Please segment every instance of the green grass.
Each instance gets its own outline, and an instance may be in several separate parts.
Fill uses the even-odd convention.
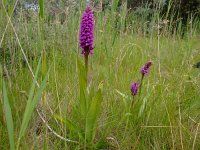
[[[36,110],[31,114],[35,105],[34,101],[30,101],[30,94],[33,93],[32,97],[37,97],[39,92],[44,91],[35,86],[35,91],[30,92],[31,86],[34,81],[23,55],[13,29],[10,24],[1,45],[2,52],[0,64],[1,65],[0,72],[2,77],[0,81],[1,87],[6,87],[7,95],[3,90],[0,94],[0,149],[7,149],[11,148],[9,138],[14,137],[10,142],[15,141],[20,141],[18,149],[94,149],[95,146],[98,149],[131,149],[200,149],[200,137],[199,130],[200,118],[199,114],[200,102],[200,96],[199,92],[200,88],[200,70],[192,67],[194,63],[200,60],[199,23],[197,19],[192,25],[188,24],[184,39],[180,37],[182,28],[177,29],[178,34],[172,34],[172,27],[168,24],[162,24],[162,31],[157,30],[157,22],[163,22],[156,13],[149,27],[145,24],[146,20],[139,17],[133,14],[126,16],[127,10],[123,7],[121,16],[115,12],[114,3],[112,11],[106,10],[106,12],[95,13],[95,44],[94,55],[89,58],[89,75],[92,79],[89,90],[92,94],[87,96],[92,98],[101,86],[103,100],[101,105],[97,123],[96,133],[92,143],[85,143],[81,135],[85,135],[85,118],[81,115],[79,103],[80,97],[79,92],[79,71],[77,63],[77,58],[84,64],[84,59],[80,54],[80,50],[78,40],[78,36],[81,11],[68,12],[67,20],[62,24],[58,23],[56,19],[49,23],[44,18],[44,24],[40,24],[38,17],[32,14],[29,21],[22,12],[17,19],[11,18],[21,45],[27,57],[33,72],[35,72],[41,56],[42,47],[45,47],[45,63],[46,69],[41,66],[42,70],[38,74],[38,83],[42,85],[42,81],[50,68],[45,91],[47,106],[42,108],[42,100],[37,107],[37,108],[47,122],[43,123]],[[144,80],[141,95],[135,97],[136,105],[129,111],[128,107],[131,103],[131,98],[130,87],[132,80],[136,81],[140,79],[140,67],[149,60],[153,61],[153,65],[148,76]],[[0,37],[2,37],[5,28],[8,21],[5,11],[0,9]],[[25,116],[24,111],[30,117],[30,121],[27,125],[27,130],[20,132]],[[6,118],[12,115],[14,136],[12,134],[12,127],[7,130],[7,123],[12,121]],[[58,137],[51,131],[47,127],[48,124],[56,133],[69,140],[68,142]],[[87,128],[95,128],[96,121],[92,120],[91,126]],[[88,109],[90,116],[95,117],[92,113],[93,109]],[[5,80],[6,86],[3,86],[3,79]],[[91,132],[89,136],[94,136]],[[48,16],[47,12],[44,17]],[[4,70],[2,66],[6,66]],[[15,146],[17,149],[17,142]],[[32,105],[26,105],[32,103]]]

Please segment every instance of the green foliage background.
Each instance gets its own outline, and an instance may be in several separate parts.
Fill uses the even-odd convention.
[[[200,60],[199,37],[200,32],[198,16],[189,17],[185,25],[179,19],[176,23],[172,12],[167,19],[161,15],[159,9],[152,11],[146,6],[139,8],[135,11],[130,12],[125,0],[119,8],[120,2],[110,3],[105,11],[100,11],[94,7],[95,23],[95,44],[94,55],[90,58],[89,78],[91,82],[85,93],[89,91],[94,94],[88,94],[88,99],[93,99],[87,118],[81,114],[80,97],[80,77],[77,59],[83,64],[83,58],[80,54],[79,41],[79,26],[82,13],[86,5],[85,1],[80,1],[77,6],[72,0],[68,4],[61,0],[58,6],[52,1],[44,2],[44,21],[40,20],[38,12],[19,9],[16,14],[12,14],[12,9],[6,10],[0,4],[0,48],[1,52],[0,63],[0,84],[3,90],[0,91],[0,150],[16,147],[20,149],[164,149],[200,149],[200,138],[199,129],[200,121],[199,110],[200,106],[199,99],[200,71],[192,65]],[[136,105],[129,110],[132,98],[130,91],[130,85],[132,81],[137,81],[141,78],[139,70],[150,59],[153,63],[150,73],[144,80],[141,95],[135,97]],[[28,62],[33,72],[38,72],[37,82],[41,87],[37,87],[29,68]],[[96,101],[99,94],[98,89],[102,90],[102,102]],[[42,53],[46,55],[46,62],[42,59],[43,66],[39,64]],[[85,132],[85,124],[91,132],[87,132],[88,136],[84,138]],[[47,122],[43,122],[36,109],[37,108]],[[46,107],[42,107],[44,102],[39,98],[46,99]],[[9,122],[13,122],[13,128],[8,126]],[[152,15],[149,21],[149,11]],[[7,13],[11,15],[10,22]],[[48,130],[48,124],[52,130]],[[13,141],[17,142],[13,147]],[[87,126],[85,119],[89,122]],[[23,123],[23,130],[20,128]],[[39,65],[42,69],[37,69]],[[19,140],[19,134],[22,139]],[[46,70],[42,67],[46,66]],[[98,106],[98,109],[93,109]]]

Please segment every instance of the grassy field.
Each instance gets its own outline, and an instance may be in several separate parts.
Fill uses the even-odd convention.
[[[81,5],[79,11],[75,11],[71,8],[66,9],[66,20],[62,25],[59,21],[59,16],[48,22],[48,14],[31,14],[30,19],[24,12],[20,12],[16,17],[12,17],[10,22],[8,15],[13,13],[11,6],[10,13],[6,13],[3,7],[0,11],[0,46],[1,50],[0,71],[1,75],[0,84],[2,88],[0,95],[0,149],[101,149],[142,149],[146,150],[150,149],[163,150],[170,149],[195,150],[200,149],[200,116],[199,112],[200,106],[200,70],[192,65],[200,60],[199,24],[198,20],[188,22],[183,38],[181,23],[178,23],[176,30],[172,28],[172,23],[161,18],[158,13],[154,14],[150,23],[148,23],[145,15],[140,16],[133,14],[128,15],[125,5],[119,12],[115,11],[114,3],[112,9],[104,12],[95,12],[95,43],[94,54],[89,57],[89,67],[87,89],[82,81],[84,74],[84,58],[80,53],[79,40],[79,27],[83,10],[85,5]],[[141,80],[140,68],[150,59],[153,63],[149,75],[144,78],[141,92],[132,99],[130,88],[132,82]],[[81,111],[83,107],[82,100],[88,101],[89,105],[86,112]],[[39,7],[43,7],[42,0]],[[134,101],[133,107],[130,102]],[[92,122],[89,117],[93,118]]]

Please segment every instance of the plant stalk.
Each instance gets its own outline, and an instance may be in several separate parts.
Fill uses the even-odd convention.
[[[139,95],[140,97],[141,93],[143,83],[144,75],[142,75],[139,88]]]
[[[86,76],[86,82],[87,84],[88,72],[88,55],[89,54],[85,55],[85,64]]]

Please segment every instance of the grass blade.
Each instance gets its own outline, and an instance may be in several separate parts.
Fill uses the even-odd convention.
[[[25,112],[28,112],[29,107],[27,107],[31,105],[31,101],[32,101],[36,85],[36,83],[39,71],[41,64],[41,58],[40,58],[36,71],[34,80],[33,81],[29,94],[27,104],[26,105]],[[22,132],[21,134],[23,127],[24,129],[25,123],[25,119],[24,118],[27,118],[27,115],[29,114],[25,113],[24,113],[23,119],[21,127],[20,132],[20,137],[19,135],[20,140],[21,138]]]
[[[119,0],[112,0],[112,8],[111,6],[112,12],[115,12],[118,6]]]
[[[39,0],[39,7],[40,9],[39,14],[42,19],[44,18],[44,1],[43,0]]]
[[[27,128],[29,122],[34,111],[34,109],[38,103],[42,95],[44,88],[45,90],[47,78],[49,73],[47,73],[40,87],[33,98],[34,99],[29,100],[32,102],[28,102],[26,106],[26,110],[25,110],[23,119],[22,124],[20,129],[19,140],[23,137]]]
[[[14,135],[14,129],[12,115],[10,106],[9,101],[7,96],[7,92],[5,84],[5,82],[3,79],[3,89],[4,105],[4,109],[6,117],[6,122],[9,136],[10,148],[12,150],[16,149],[15,148]]]

